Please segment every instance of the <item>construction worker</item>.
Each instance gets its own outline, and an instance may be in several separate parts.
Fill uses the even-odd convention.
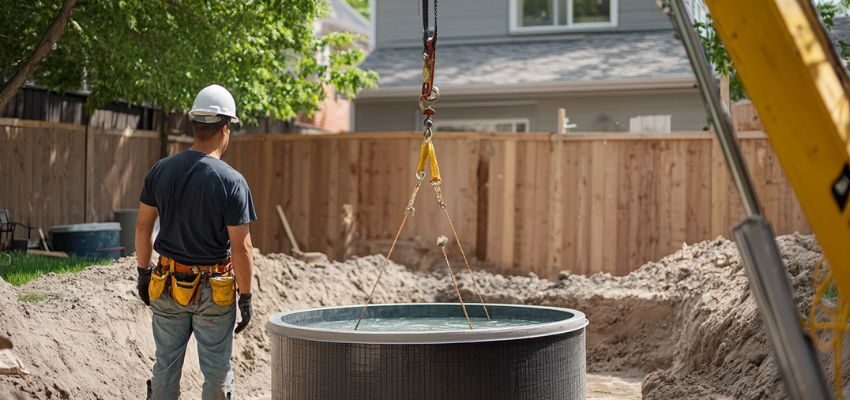
[[[202,396],[204,400],[230,399],[232,391],[231,357],[233,336],[244,330],[251,319],[251,286],[253,270],[252,245],[248,224],[256,219],[252,197],[245,178],[220,158],[228,146],[232,123],[238,123],[234,98],[226,89],[218,85],[210,85],[196,95],[190,114],[195,140],[189,149],[158,161],[152,168],[145,179],[140,198],[135,241],[138,266],[138,295],[153,310],[152,327],[156,350],[156,361],[151,379],[147,383],[149,400],[172,400],[178,398],[183,361],[188,340],[193,333],[198,346],[200,368],[204,378]],[[153,247],[151,242],[152,230],[158,216],[160,220],[160,230]],[[161,255],[155,264],[151,263],[152,247]],[[235,326],[237,306],[241,315],[240,323]]]

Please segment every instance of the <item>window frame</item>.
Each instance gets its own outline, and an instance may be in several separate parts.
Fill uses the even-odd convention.
[[[523,0],[509,0],[509,33],[515,34],[562,32],[602,30],[617,27],[619,22],[619,0],[610,0],[610,22],[591,22],[577,23],[573,22],[573,0],[566,0],[567,8],[567,25],[558,25],[559,7],[560,0],[553,0],[552,25],[538,26],[521,26],[519,22],[520,14],[518,11],[519,6]]]
[[[457,124],[465,124],[469,125],[478,124],[491,124],[495,125],[500,124],[512,124],[512,131],[508,132],[496,132],[495,130],[491,133],[527,133],[532,132],[530,122],[530,118],[464,118],[450,119],[440,119],[435,122],[435,127],[437,131],[444,130],[438,125]],[[516,131],[517,124],[525,124],[525,131],[520,132]],[[460,131],[463,132],[480,132],[478,131]],[[457,131],[450,130],[449,132],[455,132]],[[481,131],[484,132],[490,132],[492,131]]]

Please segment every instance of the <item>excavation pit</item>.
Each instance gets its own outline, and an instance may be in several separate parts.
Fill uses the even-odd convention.
[[[354,330],[361,307],[357,306],[322,308],[275,314],[268,319],[267,328],[272,338],[272,392],[274,400],[363,400],[367,399],[456,400],[477,398],[499,400],[569,400],[585,398],[585,328],[588,323],[583,313],[570,309],[536,306],[487,304],[492,321],[487,321],[483,306],[466,304],[474,329],[469,329],[460,305],[450,303],[372,304],[358,330]]]

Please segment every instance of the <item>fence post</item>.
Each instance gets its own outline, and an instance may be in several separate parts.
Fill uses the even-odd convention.
[[[84,208],[83,212],[84,222],[94,222],[94,207],[93,203],[94,195],[94,178],[95,173],[94,152],[94,134],[89,123],[85,124],[85,149],[84,160],[85,164],[84,193]]]
[[[560,134],[564,134],[566,131],[566,112],[565,108],[560,108],[558,109],[557,120],[557,126],[556,133]]]
[[[345,261],[353,255],[354,251],[354,236],[356,232],[354,206],[351,204],[343,204],[341,211],[342,227],[340,234],[338,257],[338,261]]]
[[[160,111],[160,130],[159,134],[160,142],[160,159],[167,157],[169,152],[168,149],[169,142],[168,127],[168,114],[163,105]]]

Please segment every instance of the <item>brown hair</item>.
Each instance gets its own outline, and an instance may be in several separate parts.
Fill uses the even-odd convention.
[[[205,123],[194,121],[192,121],[192,125],[193,129],[194,137],[203,140],[207,140],[211,138],[217,134],[229,121],[226,117],[222,121],[211,123]]]

